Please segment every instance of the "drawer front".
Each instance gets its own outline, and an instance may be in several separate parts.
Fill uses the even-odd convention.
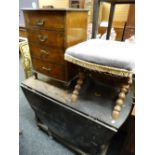
[[[65,78],[65,69],[63,65],[51,64],[44,61],[39,60],[35,59],[32,59],[33,66],[34,70],[35,70],[41,73],[51,77],[59,80],[63,80],[64,82]]]
[[[45,29],[58,28],[64,28],[64,14],[63,10],[62,12],[58,11],[60,12],[53,11],[51,12],[45,11],[24,11],[24,14],[26,26],[28,28],[41,28]]]
[[[27,31],[28,33],[28,38],[30,43],[33,42],[38,44],[39,45],[44,46],[59,47],[63,47],[64,45],[64,32],[62,31],[54,31],[38,30],[29,30]]]
[[[55,63],[60,64],[64,64],[64,51],[63,49],[55,48],[43,48],[33,44],[28,45],[30,46],[30,50],[32,58],[36,58],[41,60],[44,61]]]
[[[133,28],[126,28],[124,34],[123,40],[130,38],[132,35],[135,35],[135,29]]]

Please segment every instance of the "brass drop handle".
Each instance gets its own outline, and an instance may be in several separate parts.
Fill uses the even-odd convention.
[[[41,53],[44,54],[48,55],[49,53],[45,50],[40,50]]]
[[[38,26],[43,26],[45,22],[43,19],[41,20],[40,20],[35,24]]]
[[[46,41],[48,37],[46,36],[38,35],[38,37],[41,42],[45,42]]]
[[[47,71],[51,71],[51,68],[42,67],[42,69]]]

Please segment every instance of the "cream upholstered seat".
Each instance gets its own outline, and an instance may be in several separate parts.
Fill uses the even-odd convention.
[[[130,43],[114,41],[97,39],[92,39],[78,44],[67,49],[65,53],[65,60],[69,61],[76,64],[89,69],[96,70],[102,72],[109,72],[113,74],[117,74],[121,76],[128,76],[128,74],[133,73],[134,73],[134,61],[135,45],[134,43]]]

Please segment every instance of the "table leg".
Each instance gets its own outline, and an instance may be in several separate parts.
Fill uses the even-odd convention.
[[[106,40],[109,40],[110,36],[111,30],[113,19],[114,12],[115,8],[115,3],[111,3],[110,12],[108,22],[108,26],[107,31]]]
[[[97,31],[98,25],[98,20],[99,10],[100,4],[100,0],[94,0],[93,9],[93,16],[92,29],[92,38],[96,38]]]

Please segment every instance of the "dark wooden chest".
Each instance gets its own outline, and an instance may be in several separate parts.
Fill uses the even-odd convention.
[[[112,119],[111,114],[118,92],[117,88],[115,88],[105,85],[101,85],[97,83],[92,84],[88,82],[84,85],[82,90],[80,93],[78,101],[75,103],[71,103],[70,100],[72,88],[63,89],[33,78],[33,76],[22,83],[21,86],[25,95],[36,115],[36,117],[39,123],[45,126],[47,132],[62,141],[66,143],[79,149],[88,154],[97,155],[101,151],[101,147],[110,143],[111,138],[112,138],[126,120],[130,112],[132,104],[132,94],[130,91],[128,94],[125,101],[125,105],[122,110],[122,112],[119,119],[114,122]],[[102,92],[101,96],[95,95],[96,93],[100,93]],[[79,151],[75,150],[79,153]]]

